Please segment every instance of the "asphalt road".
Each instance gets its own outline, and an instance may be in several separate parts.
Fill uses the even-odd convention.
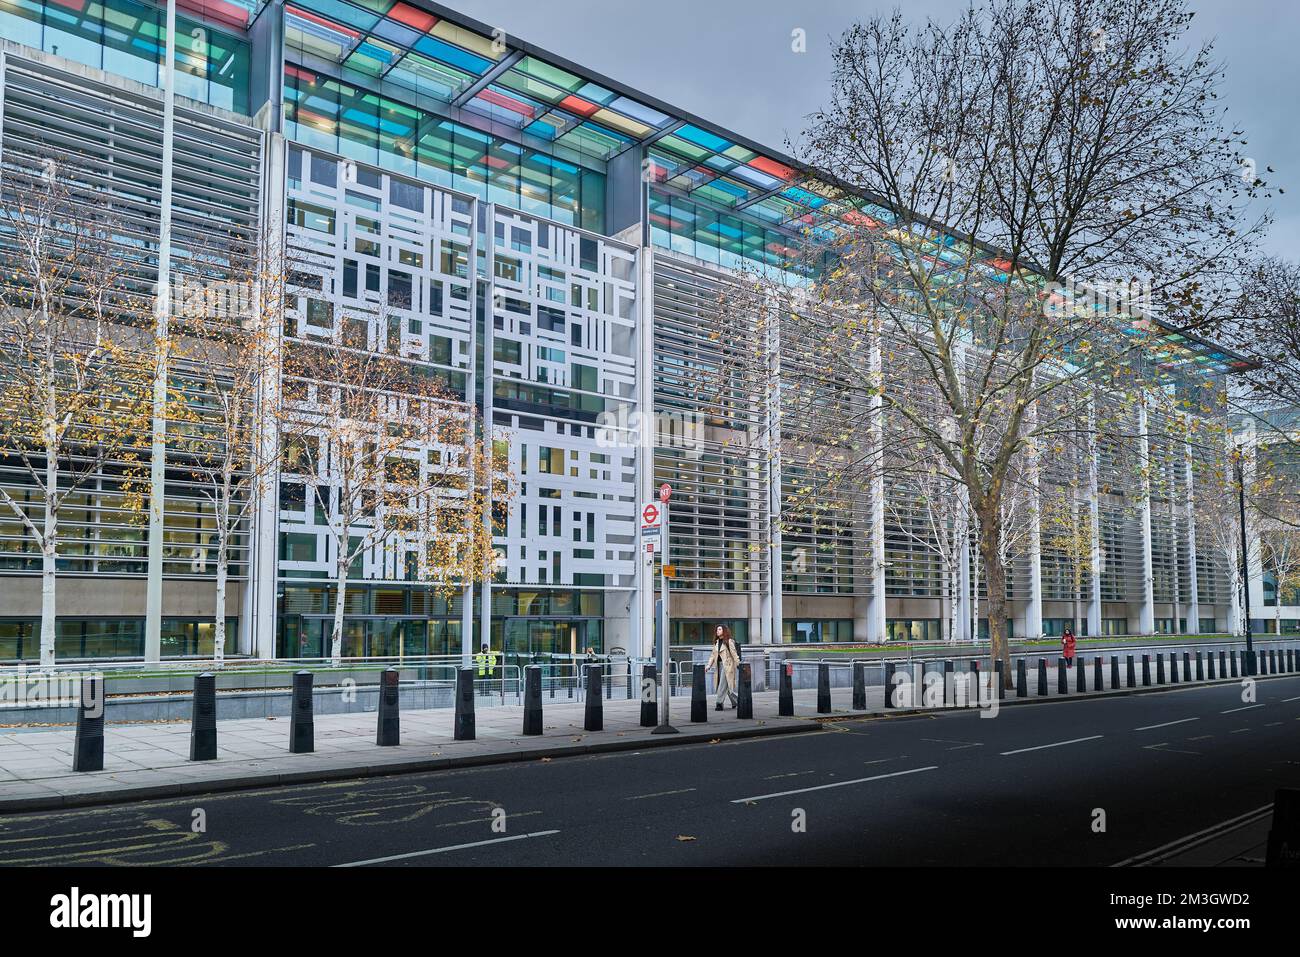
[[[1055,701],[1004,708],[992,719],[972,710],[915,717],[839,721],[807,734],[394,777],[0,818],[0,864],[475,865],[1107,865],[1114,864],[1270,803],[1276,787],[1300,787],[1300,676],[1259,681],[1256,703],[1243,703],[1240,685],[1199,687],[1105,699]]]

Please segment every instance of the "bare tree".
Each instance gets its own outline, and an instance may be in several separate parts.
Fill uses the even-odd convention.
[[[1008,662],[1003,554],[1007,495],[1018,457],[1079,433],[1087,401],[1103,392],[1126,410],[1172,402],[1168,365],[1146,361],[1156,346],[1168,348],[1171,329],[1210,323],[1230,302],[1214,295],[1264,222],[1247,218],[1259,179],[1246,176],[1239,132],[1226,127],[1214,99],[1221,75],[1208,45],[1187,51],[1182,44],[1190,14],[1179,0],[1157,0],[1138,6],[1118,0],[994,0],[946,26],[930,23],[912,31],[898,15],[870,20],[847,31],[835,49],[830,105],[814,115],[799,147],[803,159],[874,203],[820,186],[844,229],[820,229],[786,273],[803,273],[820,310],[791,311],[816,318],[804,333],[818,342],[820,376],[864,397],[880,396],[884,411],[943,458],[978,518],[994,657]],[[926,385],[920,392],[890,381],[890,357],[899,354]],[[885,356],[883,375],[863,359],[877,350]],[[1118,431],[1120,423],[1102,420],[1097,427]]]
[[[49,159],[36,171],[6,170],[0,202],[0,465],[18,484],[0,483],[0,503],[11,512],[42,556],[40,667],[54,666],[57,607],[56,587],[63,532],[60,521],[65,508],[98,482],[114,488],[127,513],[143,509],[142,447],[147,450],[154,342],[135,320],[148,314],[139,297],[135,262],[112,247],[116,232],[107,216],[84,202],[70,181],[76,172]]]

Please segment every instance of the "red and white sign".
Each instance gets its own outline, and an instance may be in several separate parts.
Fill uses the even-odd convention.
[[[660,522],[661,512],[658,506],[652,502],[645,505],[642,511],[642,522],[643,528],[658,527]]]
[[[666,483],[660,486],[659,493],[659,498],[661,502],[667,503],[672,495],[672,487]]]

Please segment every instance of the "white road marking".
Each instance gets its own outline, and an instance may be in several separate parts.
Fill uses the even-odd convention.
[[[354,867],[385,863],[400,860],[449,852],[454,851],[558,834],[559,830],[546,830],[481,841],[406,853],[373,859],[334,865],[336,867]]]
[[[1260,707],[1264,707],[1262,703],[1258,704],[1254,704],[1219,712],[1221,714],[1229,714]]]
[[[863,783],[933,770],[937,770],[938,766],[924,767],[874,776],[799,789],[737,799],[730,803],[744,803],[755,802],[768,799]]]
[[[1094,735],[1091,736],[1020,749],[1004,752],[1000,752],[1002,756],[1012,755],[1057,747],[1098,739],[1104,735]]]
[[[1194,721],[1199,719],[1199,717],[1189,717],[1191,718],[1182,719],[1154,725],[1139,727],[1132,730],[1136,731],[1141,731],[1157,729]]]
[[[637,800],[650,798],[691,792],[697,790],[695,787],[673,790],[628,797],[624,800]]]
[[[1288,698],[1286,699],[1282,699],[1282,703],[1288,703],[1300,700],[1300,695],[1295,697]]]
[[[1170,856],[1162,853],[1172,849],[1187,850],[1240,826],[1251,823],[1272,809],[1273,804],[1268,804],[1254,810],[1177,839],[1152,850],[1117,863],[1112,867],[1143,866],[1158,861],[1163,856]]]

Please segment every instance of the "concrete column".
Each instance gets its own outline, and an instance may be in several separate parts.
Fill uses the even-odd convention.
[[[280,402],[284,299],[280,278],[283,274],[287,147],[284,135],[271,131],[265,140],[262,209],[264,243],[260,268],[272,288],[268,290],[263,282],[258,282],[257,301],[258,316],[268,324],[268,352],[266,373],[258,388],[258,417],[263,426],[258,441],[261,460],[267,462],[279,460],[278,418],[274,413]],[[249,577],[241,613],[239,648],[262,658],[275,657],[276,621],[276,600],[278,585],[278,505],[279,469],[274,469],[252,489],[255,498],[250,521]],[[289,649],[289,657],[296,656],[297,649]],[[268,291],[273,301],[267,301]]]
[[[782,433],[780,312],[771,302],[770,317],[766,330],[767,370],[770,386],[767,390],[766,439],[763,445],[766,451],[765,483],[768,497],[769,527],[769,568],[767,641],[774,644],[782,642],[784,613],[783,608],[783,546],[781,525],[782,509],[782,480],[781,437]]]
[[[653,657],[655,653],[654,641],[655,569],[644,550],[644,543],[640,536],[640,507],[654,498],[654,401],[653,378],[654,274],[654,252],[645,234],[638,258],[638,337],[639,357],[636,390],[639,423],[632,440],[636,443],[636,468],[638,495],[637,524],[636,599],[634,603],[639,624],[637,638],[642,657]]]
[[[1024,638],[1040,638],[1043,633],[1042,610],[1040,465],[1037,441],[1031,437],[1027,448],[1030,507],[1027,553],[1029,569],[1029,592],[1025,610]],[[1031,429],[1037,429],[1037,405],[1029,409]]]
[[[1089,591],[1086,607],[1089,636],[1096,637],[1101,634],[1101,593],[1102,555],[1100,533],[1100,521],[1099,444],[1096,437],[1096,409],[1095,400],[1090,400],[1088,410],[1088,484],[1087,488],[1091,542],[1090,559]]]
[[[972,604],[971,552],[969,536],[969,523],[965,520],[966,511],[960,512],[961,518],[958,531],[959,545],[957,593],[957,634],[952,637],[959,641],[971,641],[976,637],[972,632]],[[967,490],[963,487],[957,490],[955,494],[967,495]]]
[[[1141,562],[1142,588],[1138,619],[1138,632],[1144,636],[1155,632],[1154,619],[1153,568],[1151,515],[1150,446],[1148,413],[1144,402],[1138,402],[1138,448],[1141,477],[1141,490],[1139,506],[1139,516],[1142,550]]]
[[[146,663],[159,661],[161,653],[161,630],[165,509],[166,413],[169,369],[166,344],[169,337],[172,206],[176,0],[167,0],[165,23],[165,53],[162,77],[163,95],[161,177],[159,212],[159,236],[155,306],[156,371],[154,383],[148,530],[147,582],[145,616],[144,659]]]
[[[482,399],[482,436],[491,462],[494,403],[494,334],[495,270],[494,266],[495,246],[495,204],[489,204],[487,208],[485,264],[486,284],[484,303]],[[482,642],[491,642],[491,601],[492,583],[489,577],[481,583],[480,608],[480,633]],[[492,475],[484,476],[487,490],[485,498],[487,510],[483,522],[491,532],[491,503]],[[477,251],[471,243],[470,263],[478,264]],[[500,651],[504,654],[504,637]],[[477,243],[477,230],[472,240]]]
[[[1186,605],[1186,633],[1190,635],[1199,634],[1199,621],[1200,617],[1197,560],[1198,551],[1196,527],[1194,476],[1190,446],[1185,438],[1183,442],[1183,463],[1186,491],[1184,511],[1188,543],[1189,594]]]
[[[885,521],[884,497],[886,493],[883,472],[878,464],[872,471],[870,479],[870,515],[872,592],[867,604],[866,638],[868,642],[883,643],[887,636],[886,622]],[[884,440],[883,429],[883,387],[882,336],[880,320],[876,318],[869,345],[869,368],[871,379],[877,386],[877,392],[870,397],[870,418],[873,450],[879,463]]]

